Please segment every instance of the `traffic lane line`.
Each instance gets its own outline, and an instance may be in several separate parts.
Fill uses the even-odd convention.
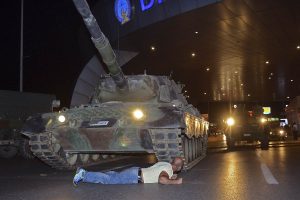
[[[261,155],[261,152],[256,152],[257,156],[258,156],[259,160],[261,163],[261,170],[264,177],[267,183],[271,185],[275,185],[279,184],[279,183],[273,175],[271,171],[265,163]]]
[[[267,183],[270,184],[279,184],[277,180],[275,178],[270,170],[267,166],[266,164],[262,163],[261,165],[261,169],[264,177]]]

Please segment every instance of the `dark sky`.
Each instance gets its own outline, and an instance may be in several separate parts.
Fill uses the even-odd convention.
[[[68,106],[76,80],[82,69],[83,63],[80,51],[78,39],[78,30],[82,21],[71,0],[47,1],[25,0],[24,13],[24,92],[30,92],[49,93],[54,94],[61,100],[63,105]],[[2,46],[3,49],[0,84],[0,89],[9,90],[19,90],[20,40],[20,1],[4,1],[5,9],[3,9],[5,18],[2,28],[3,39]]]
[[[2,49],[1,58],[2,62],[1,67],[1,73],[0,83],[1,89],[17,89],[18,85],[18,74],[19,72],[17,68],[19,64],[19,23],[20,25],[19,13],[16,12],[20,10],[19,2],[15,1],[6,1],[5,7],[3,10],[5,18],[2,18],[1,34],[2,36],[2,46],[1,44]]]

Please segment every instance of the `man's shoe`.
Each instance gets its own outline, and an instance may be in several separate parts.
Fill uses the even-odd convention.
[[[76,173],[73,179],[73,185],[76,187],[83,179],[86,172],[85,170],[81,168],[77,168]]]

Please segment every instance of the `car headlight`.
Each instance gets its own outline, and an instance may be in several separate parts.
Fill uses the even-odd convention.
[[[134,119],[139,120],[143,119],[145,117],[144,113],[141,109],[138,109],[134,110],[132,114],[133,114]]]
[[[265,118],[261,118],[260,122],[261,120],[261,123],[263,123],[267,122],[267,119]]]
[[[59,115],[58,117],[58,121],[62,123],[64,123],[66,121],[66,117],[63,115]]]
[[[229,118],[228,118],[226,122],[228,126],[233,126],[235,124],[235,120],[231,117]]]
[[[283,130],[279,130],[279,134],[282,135],[284,134],[284,131]]]

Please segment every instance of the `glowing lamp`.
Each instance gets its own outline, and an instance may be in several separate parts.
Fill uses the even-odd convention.
[[[63,123],[67,120],[66,119],[64,115],[60,115],[58,118],[58,121],[62,123]]]
[[[235,120],[231,117],[229,118],[228,118],[226,122],[228,126],[233,126],[235,124]]]
[[[133,117],[137,120],[141,120],[144,116],[144,114],[142,110],[138,109],[137,109],[133,111]]]

